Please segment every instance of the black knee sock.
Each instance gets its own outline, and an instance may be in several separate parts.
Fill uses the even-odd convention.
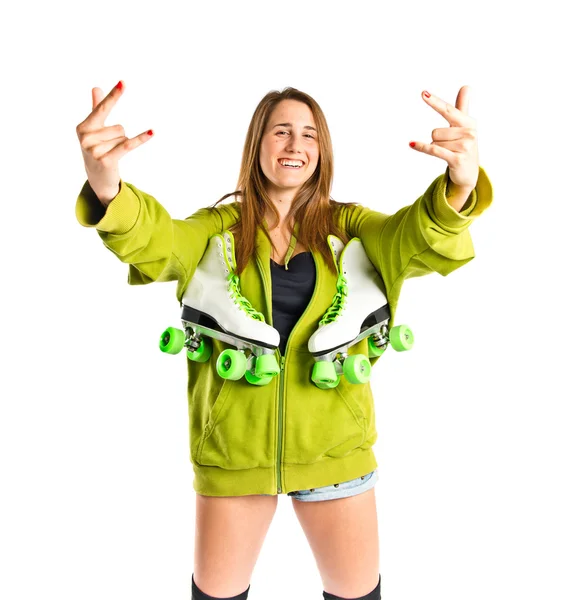
[[[335,595],[329,593],[324,590],[323,595],[325,600],[381,600],[381,576],[379,573],[379,581],[375,589],[366,595],[353,599],[345,599]]]
[[[217,598],[209,595],[200,590],[195,583],[193,573],[192,575],[192,600],[247,600],[249,591],[250,585],[248,587],[245,591],[238,595],[226,598]]]

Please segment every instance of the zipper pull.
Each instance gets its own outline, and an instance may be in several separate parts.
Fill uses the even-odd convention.
[[[281,356],[280,367],[280,371],[282,371],[284,367],[285,360],[285,356],[283,355]]]

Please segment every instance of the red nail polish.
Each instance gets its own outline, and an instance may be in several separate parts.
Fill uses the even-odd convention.
[[[409,146],[413,148],[413,146],[414,148],[416,143],[414,142],[410,142]]]
[[[151,129],[147,131],[147,134],[151,136],[153,135],[153,131]]]
[[[429,92],[425,91],[424,90],[423,95],[427,98],[428,98],[432,95]]]
[[[118,87],[116,88],[120,90],[123,88],[123,84],[122,81],[119,81],[116,87]]]

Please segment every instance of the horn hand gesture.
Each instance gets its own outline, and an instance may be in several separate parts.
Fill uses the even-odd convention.
[[[415,141],[410,143],[411,147],[421,152],[441,158],[447,162],[449,169],[449,179],[447,183],[447,197],[449,204],[459,211],[476,185],[479,173],[479,166],[476,124],[476,120],[468,116],[468,105],[469,87],[465,85],[460,89],[454,106],[424,90],[422,97],[428,105],[445,118],[449,123],[449,127],[437,128],[432,131],[432,140],[430,144]]]

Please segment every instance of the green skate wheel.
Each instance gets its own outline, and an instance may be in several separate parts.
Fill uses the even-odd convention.
[[[324,360],[316,361],[313,367],[311,379],[315,384],[333,384],[337,385],[338,377],[334,363]]]
[[[204,337],[201,338],[199,347],[193,351],[189,350],[187,352],[188,359],[198,362],[202,363],[208,361],[212,353],[212,343]]]
[[[331,383],[321,383],[323,382],[317,383],[315,381],[315,384],[318,388],[323,389],[328,389],[337,387],[337,386],[340,382],[341,377],[338,374],[335,382]]]
[[[260,378],[268,377],[272,377],[279,374],[280,370],[276,357],[272,354],[259,355],[256,359],[254,372],[256,376]]]
[[[350,383],[355,384],[365,383],[370,380],[371,368],[369,360],[361,354],[347,356],[343,364],[343,374]]]
[[[407,325],[400,325],[392,328],[389,335],[390,343],[394,350],[399,351],[406,351],[412,348],[414,341],[413,333]]]
[[[369,358],[372,358],[380,356],[385,352],[386,346],[381,347],[376,345],[374,340],[371,335],[368,339],[368,352]]]
[[[159,347],[162,352],[173,354],[178,354],[184,346],[185,342],[185,331],[172,327],[168,327],[162,334],[160,338]]]
[[[245,378],[250,384],[262,386],[268,384],[272,381],[273,377],[259,377],[251,373],[253,372],[247,370],[245,373]]]
[[[219,356],[217,360],[216,367],[218,373],[223,379],[239,380],[246,372],[247,359],[244,353],[240,351],[232,349],[225,349]]]

